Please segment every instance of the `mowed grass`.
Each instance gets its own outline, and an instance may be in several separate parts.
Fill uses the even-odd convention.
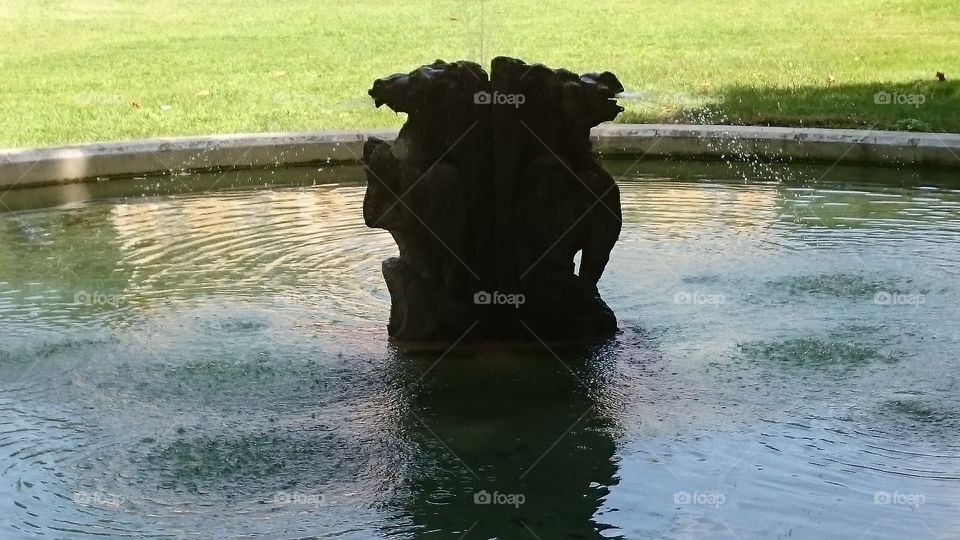
[[[374,79],[440,59],[485,61],[502,54],[579,71],[610,70],[617,74],[634,98],[622,101],[627,110],[618,121],[671,121],[878,128],[960,132],[960,49],[960,2],[950,0],[687,0],[683,2],[545,0],[541,1],[301,0],[3,0],[0,4],[0,148],[160,136],[237,132],[263,132],[399,126],[404,117],[374,107],[365,93]],[[884,90],[905,103],[876,104],[874,94]],[[947,82],[936,82],[936,71],[945,71]]]

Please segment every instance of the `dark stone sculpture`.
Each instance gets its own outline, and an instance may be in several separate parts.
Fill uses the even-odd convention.
[[[461,340],[580,342],[604,339],[617,332],[617,318],[597,293],[597,285],[622,225],[618,187],[590,150],[589,129],[623,111],[613,97],[624,89],[610,72],[581,75],[500,56],[493,60],[490,78],[477,63],[437,61],[408,73],[377,80],[369,92],[378,107],[384,104],[409,116],[393,144],[371,137],[362,151],[368,182],[363,208],[366,226],[387,229],[397,242],[401,256],[384,261],[383,272],[392,302],[388,333],[398,341],[445,344]],[[581,251],[580,275],[575,274],[574,256]]]

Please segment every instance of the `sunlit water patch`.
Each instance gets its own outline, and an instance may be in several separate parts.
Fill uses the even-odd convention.
[[[960,242],[960,192],[935,183],[915,188],[846,181],[744,183],[719,181],[724,165],[675,179],[650,173],[620,177],[625,225],[600,289],[622,322],[618,338],[594,348],[493,350],[414,356],[399,352],[385,339],[390,300],[380,273],[380,261],[397,253],[389,234],[362,226],[362,184],[314,184],[311,172],[288,172],[268,185],[238,173],[218,191],[173,189],[153,179],[139,179],[132,194],[108,183],[73,189],[65,201],[56,189],[15,192],[0,220],[0,429],[0,538],[191,538],[226,537],[301,538],[858,538],[953,537],[960,528],[960,391],[957,372]],[[181,177],[179,185],[214,186],[213,178]]]

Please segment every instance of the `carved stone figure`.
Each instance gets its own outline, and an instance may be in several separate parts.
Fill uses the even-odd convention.
[[[372,137],[365,145],[363,155],[368,182],[363,211],[366,225],[388,230],[396,241],[401,255],[382,264],[392,304],[388,333],[398,341],[440,345],[462,340],[580,342],[604,339],[617,332],[616,317],[599,296],[597,285],[622,226],[619,189],[591,151],[589,132],[594,125],[613,119],[622,110],[613,97],[624,89],[611,72],[581,75],[504,57],[494,58],[490,78],[478,64],[464,61],[449,63],[439,60],[410,72],[376,80],[369,93],[377,106],[386,105],[409,116],[393,144]],[[581,253],[579,274],[575,273],[574,256]]]

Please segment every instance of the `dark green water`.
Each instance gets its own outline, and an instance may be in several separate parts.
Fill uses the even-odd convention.
[[[621,336],[594,349],[497,351],[411,357],[390,347],[384,330],[390,302],[379,272],[380,261],[396,252],[388,233],[366,229],[359,214],[363,191],[354,169],[300,170],[164,177],[9,192],[0,219],[0,523],[0,538],[709,538],[960,538],[960,377],[956,368],[960,339],[960,193],[939,175],[863,169],[833,171],[815,183],[817,168],[746,172],[749,185],[724,165],[659,164],[621,178],[625,225],[600,289],[621,320]]]

